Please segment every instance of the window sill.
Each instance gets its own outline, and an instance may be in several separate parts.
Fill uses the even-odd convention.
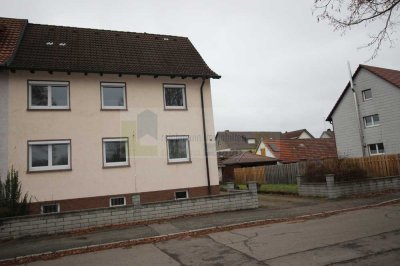
[[[367,126],[365,126],[365,129],[377,127],[381,126],[381,124],[377,125]]]
[[[172,162],[168,161],[167,163],[168,165],[177,164],[189,164],[193,162],[190,160],[188,161],[174,162]]]
[[[164,107],[164,111],[188,111],[188,110],[187,106],[186,108],[168,108]]]
[[[45,111],[45,112],[54,111],[58,112],[61,111],[71,111],[71,108],[63,109],[53,109],[49,108],[45,109],[35,109],[27,108],[27,111],[32,111],[36,112]]]
[[[120,109],[105,108],[101,108],[100,111],[128,111],[128,108]]]
[[[103,167],[101,168],[105,169],[120,168],[126,168],[130,167],[130,164],[126,165],[122,165],[108,166],[103,165]]]
[[[57,169],[41,170],[36,170],[38,171],[32,170],[27,170],[26,173],[30,174],[41,173],[52,172],[50,173],[57,172],[65,172],[72,171],[72,168],[68,168],[70,169]]]

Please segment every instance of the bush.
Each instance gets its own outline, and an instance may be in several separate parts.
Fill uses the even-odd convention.
[[[12,167],[8,172],[6,180],[3,182],[0,178],[0,217],[9,217],[16,216],[25,215],[29,214],[29,210],[30,200],[28,200],[28,193],[22,196],[21,189],[21,184],[18,177],[18,172]]]
[[[335,181],[348,181],[364,179],[368,177],[366,171],[359,166],[344,159],[338,159],[333,161],[329,161],[329,163],[319,162],[313,162],[307,163],[305,172],[305,176],[309,182],[326,182],[325,175],[328,174],[335,174]]]

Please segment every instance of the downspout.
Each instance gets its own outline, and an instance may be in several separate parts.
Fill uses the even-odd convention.
[[[350,78],[350,84],[353,95],[356,111],[357,116],[358,120],[358,127],[360,136],[362,152],[364,158],[366,156],[365,151],[364,135],[363,132],[362,128],[363,126],[359,110],[359,104],[358,102],[356,93],[354,89],[353,81],[351,71],[350,64],[348,61],[348,67]]]
[[[203,128],[204,146],[205,155],[206,163],[207,178],[208,190],[208,194],[211,195],[211,191],[210,176],[209,170],[208,153],[207,141],[206,128],[205,118],[204,103],[204,96],[203,89],[205,81],[205,77],[204,79],[203,77],[200,89],[201,93],[201,102],[202,116]]]

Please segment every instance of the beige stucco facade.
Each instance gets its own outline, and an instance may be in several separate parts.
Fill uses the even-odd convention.
[[[126,75],[107,75],[75,73],[58,73],[18,71],[2,77],[7,77],[8,88],[0,88],[8,91],[7,129],[8,133],[7,146],[7,167],[13,165],[20,173],[23,189],[31,195],[33,201],[52,201],[68,199],[134,193],[182,188],[207,186],[207,178],[204,148],[200,91],[201,79],[158,77]],[[27,159],[27,140],[57,140],[70,138],[72,171],[29,173]],[[27,80],[70,81],[70,111],[27,111]],[[103,169],[102,158],[102,138],[129,137],[129,167]],[[100,82],[125,82],[127,94],[127,111],[101,111],[100,94]],[[214,137],[214,129],[210,85],[210,80],[206,80],[204,87],[205,115],[209,156],[209,162],[211,185],[218,185],[218,175]],[[189,135],[190,141],[191,163],[167,164],[166,135]],[[187,110],[178,111],[164,110],[163,91],[163,83],[186,84]],[[138,136],[138,118],[145,111],[157,119],[156,127],[157,137],[146,135]]]

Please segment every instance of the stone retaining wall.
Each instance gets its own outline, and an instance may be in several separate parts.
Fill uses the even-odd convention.
[[[297,177],[298,189],[298,193],[302,196],[311,196],[332,198],[336,198],[353,195],[367,193],[383,191],[393,189],[400,189],[400,176],[379,178],[370,178],[362,181],[344,182],[335,182],[334,175],[326,175],[326,183],[307,183],[304,177]]]
[[[162,219],[204,213],[208,213],[258,208],[257,188],[255,183],[249,185],[249,191],[233,192],[226,194],[156,203],[151,203],[140,205],[137,196],[133,196],[133,201],[137,203],[136,205],[118,207],[87,210],[52,214],[6,218],[0,219],[0,240],[10,239],[31,236],[44,235],[62,233],[83,229],[143,221]]]

